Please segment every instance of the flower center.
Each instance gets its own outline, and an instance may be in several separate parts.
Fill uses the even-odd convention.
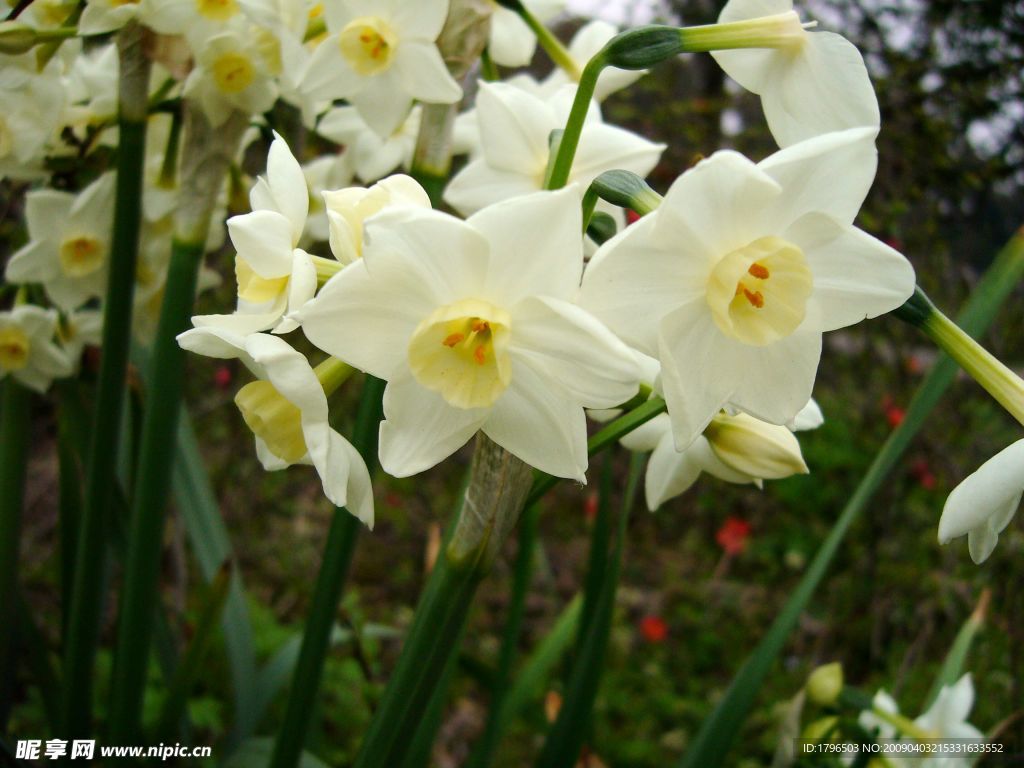
[[[197,9],[199,14],[211,20],[221,22],[229,20],[239,12],[237,0],[197,0]]]
[[[748,345],[765,346],[788,336],[802,323],[806,312],[806,302],[812,291],[812,276],[800,247],[775,236],[767,236],[758,239],[724,256],[712,269],[707,288],[707,300],[716,324],[723,333]]]
[[[59,251],[59,259],[63,272],[70,277],[83,277],[93,273],[102,267],[106,254],[102,243],[96,238],[84,236],[66,239],[62,244]]]
[[[23,369],[27,363],[31,346],[28,336],[20,327],[0,328],[0,367],[9,371]]]
[[[298,463],[308,452],[303,435],[300,410],[277,391],[269,381],[254,381],[242,387],[235,396],[235,402],[248,426],[255,435],[263,440],[269,450],[280,459],[290,464]]]
[[[251,85],[255,77],[255,69],[249,58],[237,52],[230,52],[222,55],[215,62],[212,67],[214,79],[219,89],[226,93],[239,93]]]
[[[511,378],[511,363],[507,350],[510,318],[507,312],[486,302],[473,299],[465,299],[437,310],[422,322],[412,336],[408,349],[408,357],[411,369],[418,382],[427,388],[437,392],[451,405],[461,408],[480,408],[492,405],[509,385]]]
[[[366,16],[355,19],[347,24],[340,33],[339,42],[342,54],[354,71],[363,76],[374,75],[387,69],[391,64],[397,39],[390,25],[382,18]]]
[[[261,278],[242,257],[236,256],[235,263],[235,270],[239,299],[255,304],[261,304],[272,301],[285,292],[289,282],[289,274],[279,278]]]

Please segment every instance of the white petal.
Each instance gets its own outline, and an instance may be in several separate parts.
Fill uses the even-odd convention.
[[[630,451],[639,452],[653,451],[662,439],[671,434],[671,422],[667,413],[661,413],[645,423],[634,429],[621,438],[619,442]],[[622,415],[622,411],[613,411],[612,419]]]
[[[410,476],[434,466],[460,448],[478,431],[487,413],[485,409],[459,409],[447,404],[440,395],[424,388],[408,374],[391,380],[386,387],[383,401],[385,420],[380,427],[380,462],[385,471],[396,477]]]
[[[367,86],[367,80],[354,71],[341,53],[337,35],[331,35],[320,42],[310,57],[300,87],[302,94],[311,100],[320,101],[328,101],[340,98],[348,98]],[[328,9],[333,4],[327,3]]]
[[[391,136],[407,117],[412,107],[412,96],[400,87],[396,75],[389,71],[370,79],[364,88],[348,97],[349,101],[356,107],[368,126],[384,139]]]
[[[939,524],[939,542],[945,543],[983,525],[990,519],[1005,517],[1009,508],[1016,510],[1020,503],[1024,482],[1024,440],[1020,440],[1005,448],[983,464],[955,488],[946,501]]]
[[[765,235],[774,233],[775,222],[768,216],[783,193],[783,187],[741,154],[728,150],[717,152],[686,172],[673,183],[659,208],[654,236],[663,242],[679,244],[688,251],[703,255],[707,259],[716,259]]]
[[[813,327],[820,331],[829,331],[848,326],[893,310],[902,305],[914,292],[915,276],[913,268],[903,255],[857,228],[840,224],[823,215],[810,214],[797,221],[783,236],[802,248],[813,276],[814,291],[808,303],[808,316],[803,327]]]
[[[555,299],[532,297],[517,304],[513,311],[510,351],[519,357],[528,359],[532,367],[543,370],[579,403],[589,408],[607,408],[622,404],[638,391],[639,368],[631,351],[593,316],[573,304]]]
[[[396,51],[393,65],[396,71],[398,80],[405,92],[418,100],[426,103],[451,104],[459,101],[462,97],[462,89],[449,73],[437,48],[433,43],[408,40],[404,40]]]
[[[670,435],[660,441],[650,456],[645,477],[645,494],[648,507],[652,512],[670,499],[682,494],[695,483],[702,471],[701,466],[694,460],[690,448],[678,453]],[[705,438],[697,437],[698,441]]]
[[[239,256],[261,277],[267,279],[278,278],[288,275],[291,271],[293,246],[291,224],[285,216],[275,211],[263,210],[234,216],[227,220],[229,234]]]
[[[700,298],[704,294],[708,269],[705,261],[688,255],[679,243],[667,243],[654,237],[657,213],[653,213],[625,229],[601,246],[585,268],[579,304],[592,313],[628,342],[648,354],[657,355],[658,321],[675,308]]]
[[[548,160],[550,133],[555,127],[560,127],[551,108],[536,96],[506,83],[481,83],[477,99],[477,114],[483,151],[489,165],[497,169],[534,176],[543,174]]]
[[[590,184],[597,176],[606,171],[616,169],[627,170],[645,178],[657,164],[666,145],[654,143],[627,130],[615,126],[598,123],[587,125],[582,132],[579,145],[571,170],[571,178],[585,186]]]
[[[737,380],[748,374],[743,371],[742,360],[747,348],[720,333],[706,305],[699,300],[681,307],[664,317],[659,324],[659,356],[662,366],[662,380],[676,447],[681,450],[689,446],[703,431],[711,420],[732,396],[738,385]]]
[[[487,207],[469,218],[467,223],[487,239],[490,249],[487,289],[491,295],[500,296],[505,306],[510,306],[526,296],[541,295],[570,299],[578,292],[583,268],[582,229],[580,197],[577,188],[568,188],[554,192],[545,191],[515,198]]]
[[[255,362],[245,347],[246,336],[232,331],[216,327],[197,327],[177,335],[177,342],[181,348],[205,356],[220,359],[238,359],[258,378],[266,379],[263,366]]]
[[[773,154],[758,164],[759,168],[783,187],[784,191],[773,214],[780,226],[787,226],[808,212],[818,212],[828,214],[842,223],[852,224],[874,180],[877,167],[877,151],[874,140],[878,132],[877,127],[851,129],[817,136],[790,146]]]
[[[267,180],[278,211],[291,222],[292,245],[297,244],[301,236],[308,212],[309,195],[305,178],[301,167],[282,137],[275,132],[275,139],[272,143],[268,154],[267,167]]]
[[[800,411],[788,426],[792,431],[805,431],[815,429],[821,426],[824,422],[824,416],[817,402],[813,398],[808,401],[806,406]]]
[[[454,177],[445,190],[444,200],[458,212],[467,216],[489,205],[520,195],[528,194],[540,190],[542,178],[517,172],[497,169],[487,164],[486,160],[480,159],[470,162]]]
[[[45,189],[30,192],[26,195],[25,206],[25,216],[30,238],[36,240],[58,238],[60,230],[66,222],[75,199],[74,195],[61,191]]]
[[[10,283],[48,282],[62,274],[56,244],[48,240],[32,240],[12,255],[7,263],[5,271],[5,279]]]
[[[449,0],[417,0],[413,2],[403,0],[395,3],[390,15],[392,24],[399,36],[431,41],[436,40],[444,26],[449,10]]]
[[[561,387],[546,375],[542,375],[524,360],[514,358],[511,383],[492,408],[481,428],[491,439],[526,463],[549,474],[584,482],[587,465],[586,422],[583,408],[563,393]]]
[[[516,13],[506,8],[496,7],[491,18],[491,33],[488,45],[488,52],[495,63],[508,67],[520,67],[530,63],[536,47],[536,39],[533,33],[519,17]]]
[[[747,347],[729,403],[763,421],[778,425],[788,424],[810,399],[821,351],[821,333],[799,329],[793,334],[765,347]]]

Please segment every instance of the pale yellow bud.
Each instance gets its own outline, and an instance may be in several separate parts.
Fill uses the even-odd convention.
[[[807,679],[806,690],[809,700],[821,706],[829,706],[835,703],[843,689],[844,679],[842,667],[839,661],[817,667]]]
[[[769,424],[745,414],[730,416],[723,413],[715,417],[704,433],[717,457],[731,468],[756,479],[776,479],[809,472],[801,454],[799,443],[793,433],[786,427]]]

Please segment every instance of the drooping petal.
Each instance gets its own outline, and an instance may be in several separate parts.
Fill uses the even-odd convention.
[[[502,66],[511,67],[519,67],[529,64],[536,47],[536,37],[515,12],[502,7],[495,7],[491,20],[491,31],[488,47],[488,51],[493,61]]]
[[[460,448],[479,430],[487,414],[486,409],[461,409],[448,405],[440,395],[421,386],[407,373],[390,380],[385,390],[383,403],[385,419],[380,428],[380,462],[385,471],[396,477],[406,477],[425,470],[437,464]]]
[[[820,332],[800,329],[789,336],[764,347],[747,347],[739,361],[740,367],[735,380],[736,386],[728,402],[757,418],[772,424],[781,425],[789,423],[806,404],[811,395],[821,352],[822,340]]]
[[[212,326],[210,327],[197,327],[179,334],[176,339],[181,348],[204,356],[220,359],[239,359],[256,378],[266,378],[263,366],[257,363],[248,352],[245,345],[246,335],[220,327]]]
[[[542,374],[522,358],[514,358],[511,383],[491,409],[482,427],[483,431],[495,442],[526,463],[551,475],[584,482],[587,465],[586,420],[582,407],[566,394],[558,382],[549,376]]]
[[[938,534],[939,541],[944,544],[957,537],[979,528],[994,518],[1001,520],[1018,508],[1024,488],[1024,440],[1020,440],[999,452],[957,486],[949,495],[940,518]]]
[[[552,192],[539,192],[497,203],[471,216],[466,222],[487,240],[490,246],[486,290],[506,306],[511,306],[526,296],[541,295],[570,299],[578,292],[583,266],[581,210],[578,191],[572,187]]]
[[[808,318],[803,325],[822,331],[832,331],[891,311],[902,305],[914,292],[915,276],[913,267],[903,255],[857,228],[840,224],[824,215],[809,213],[787,230],[783,237],[801,247],[813,275],[814,290],[808,308]]]
[[[676,451],[672,437],[669,433],[655,447],[649,459],[645,477],[645,495],[648,508],[653,512],[667,501],[681,494],[690,488],[700,476],[703,468],[694,459],[690,449],[680,452]]]
[[[568,302],[536,296],[522,300],[513,310],[510,350],[515,356],[529,360],[533,367],[544,370],[563,386],[579,404],[592,408],[607,408],[622,404],[635,395],[638,388],[639,368],[632,352],[601,323],[586,311]]]

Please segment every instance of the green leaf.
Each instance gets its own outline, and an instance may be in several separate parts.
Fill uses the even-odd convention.
[[[849,529],[895,467],[914,437],[926,423],[928,417],[955,378],[957,365],[943,355],[923,381],[907,410],[904,420],[884,444],[822,545],[804,576],[761,642],[737,673],[721,701],[705,722],[679,764],[679,768],[714,768],[722,764],[756,698],[764,679],[773,666],[786,641],[824,576]],[[960,325],[973,336],[977,336],[989,326],[995,315],[1024,273],[1024,234],[1018,234],[1005,246],[975,289],[959,318]]]
[[[990,590],[986,589],[983,593],[975,610],[960,629],[935,679],[923,706],[921,711],[927,711],[935,701],[944,686],[951,686],[960,678],[968,655],[974,640],[984,623],[986,613],[991,596]]]

